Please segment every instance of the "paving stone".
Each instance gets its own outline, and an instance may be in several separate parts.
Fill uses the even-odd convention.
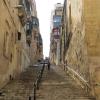
[[[51,66],[51,68],[49,72],[45,66],[45,68],[41,82],[39,90],[36,91],[36,100],[94,100],[94,98],[88,96],[82,88],[76,84],[74,80],[61,69],[60,67],[56,66]],[[20,77],[14,80],[4,87],[1,91],[4,91],[4,96],[0,96],[0,100],[29,100],[30,93],[31,94],[32,94],[33,88],[33,83],[35,82],[37,75],[37,74],[41,69],[42,68],[36,66],[34,67],[30,67],[24,72],[19,76]]]
[[[0,96],[0,100],[28,100],[29,97],[33,89],[33,84],[35,81],[37,77],[37,73],[41,70],[42,67],[35,66],[37,67],[33,66],[35,67],[29,67],[25,72],[21,73],[21,75],[17,78],[12,81],[4,87],[1,91],[4,91],[5,96],[4,94],[4,96]]]
[[[90,98],[88,94],[86,93],[85,92],[80,86],[79,87],[77,83],[76,85],[76,82],[68,75],[59,67],[57,66],[51,66],[51,70],[49,71],[45,68],[43,75],[42,82],[38,91],[37,92],[36,97],[38,98],[35,100],[95,100],[91,98]]]

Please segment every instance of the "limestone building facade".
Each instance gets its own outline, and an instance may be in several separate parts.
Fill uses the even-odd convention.
[[[11,80],[16,77],[26,68],[31,65],[31,50],[32,40],[33,42],[32,34],[34,34],[33,28],[34,26],[34,21],[32,21],[32,16],[37,18],[37,16],[36,5],[35,0],[0,0],[0,88],[1,88],[5,85]],[[38,29],[39,31],[39,28]]]
[[[59,60],[60,56],[60,33],[61,23],[63,8],[63,4],[59,3],[58,2],[55,6],[55,8],[51,14],[51,27],[50,42],[50,58],[51,62],[56,64],[57,66],[59,64],[60,58]]]
[[[62,26],[61,41],[61,63],[67,64],[78,73],[87,80],[91,87],[92,91],[91,91],[93,95],[98,99],[96,100],[100,100],[100,91],[99,86],[100,80],[99,75],[100,77],[100,30],[100,8],[99,3],[100,5],[100,0],[95,0],[95,2],[92,0],[65,0],[64,5],[62,22]]]

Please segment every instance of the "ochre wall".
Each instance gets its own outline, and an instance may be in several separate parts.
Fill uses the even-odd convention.
[[[99,79],[100,75],[100,7],[99,3],[100,5],[100,0],[95,0],[95,3],[94,0],[84,0],[84,11],[85,27],[85,37],[87,45],[87,49],[89,62],[90,75],[91,83],[92,87],[93,85],[94,95],[96,95],[97,99],[100,100],[100,90],[99,86],[100,82],[100,77]],[[94,85],[97,84],[99,85]]]
[[[92,94],[96,96],[97,98],[97,100],[100,100],[100,90],[99,86],[100,82],[100,47],[100,4],[100,0],[95,0],[95,3],[94,0],[67,0],[67,22],[68,20],[67,29],[67,34],[72,34],[72,38],[71,38],[69,47],[67,51],[66,52],[65,60],[68,64],[69,65],[82,76],[87,80],[88,80],[92,88]]]
[[[8,4],[7,0],[0,0],[0,87],[4,86],[9,79],[10,74],[11,75],[13,75],[14,70],[16,70],[17,64],[16,60],[13,58],[17,58],[14,56],[18,56],[14,54],[16,53],[14,52],[17,52],[15,43],[16,39],[17,29],[18,29],[17,25],[19,24],[18,17],[16,17],[15,16],[17,13],[15,9],[13,8],[12,10],[10,6],[13,4],[11,3],[15,3],[13,2],[9,2]],[[7,53],[5,53],[5,49],[7,46]],[[14,60],[12,64],[11,58],[12,59],[13,59]],[[14,16],[15,18],[13,19]],[[12,58],[11,57],[12,54]],[[16,0],[15,2],[16,3]]]
[[[68,0],[67,3],[67,16],[68,26],[67,31],[67,36],[69,36],[68,34],[72,34],[71,41],[70,39],[70,44],[68,50],[66,52],[65,63],[67,60],[68,65],[70,66],[82,76],[86,79],[89,80],[88,73],[89,75],[88,71],[87,60],[87,48],[84,40],[85,36],[84,26],[83,15],[83,4],[82,0]]]
[[[15,7],[19,4],[19,0],[0,0],[0,88],[1,88],[6,84],[7,84],[8,81],[10,81],[10,76],[14,78],[15,78],[15,76],[19,75],[20,72],[24,71],[24,69],[28,67],[30,64],[30,47],[27,45],[26,40],[26,34],[24,28],[21,23],[20,19],[18,15],[18,9]],[[21,34],[21,38],[22,39],[18,40],[18,32],[22,33]],[[35,12],[36,8],[35,10],[36,7],[35,6],[33,10],[34,12],[32,14],[34,17],[34,13],[36,17],[36,10]]]

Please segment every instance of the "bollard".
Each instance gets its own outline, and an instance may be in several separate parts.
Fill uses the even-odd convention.
[[[36,100],[36,86],[34,89],[34,100]]]
[[[37,90],[39,90],[39,78],[37,81]]]
[[[31,96],[29,96],[29,100],[31,100]]]

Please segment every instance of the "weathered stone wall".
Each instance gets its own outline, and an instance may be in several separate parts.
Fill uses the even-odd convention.
[[[14,74],[14,70],[16,70],[17,66],[17,60],[13,58],[16,58],[17,54],[16,46],[15,44],[17,32],[18,26],[17,27],[18,23],[20,26],[19,21],[15,21],[19,19],[16,16],[14,21],[13,17],[17,14],[17,13],[15,9],[14,8],[12,9],[9,7],[13,5],[11,4],[14,3],[9,1],[9,4],[7,0],[0,0],[0,13],[1,11],[0,18],[0,28],[1,32],[0,36],[1,34],[0,39],[0,86],[1,88],[4,84],[5,85],[6,82],[4,81],[8,81],[10,77],[10,75],[13,75]],[[12,62],[12,58],[14,61],[13,60],[14,64]],[[16,56],[15,54],[16,52]]]
[[[100,7],[99,3],[100,5],[100,0],[95,0],[95,2],[92,0],[84,0],[84,11],[85,27],[85,37],[87,45],[87,50],[88,54],[89,64],[90,76],[91,84],[93,88],[92,90],[94,90],[94,95],[96,95],[97,99],[100,100],[100,90],[99,86],[100,82],[100,77],[99,79],[100,75]]]
[[[27,45],[26,40],[26,34],[24,28],[24,26],[22,26],[20,19],[18,15],[18,9],[15,7],[19,4],[19,0],[0,0],[0,88],[4,86],[8,81],[16,76],[26,68],[30,65],[30,47]],[[34,13],[36,17],[36,11],[33,10],[37,10],[35,9],[32,10],[35,11],[31,14],[34,15]],[[21,35],[20,39],[17,38],[19,38],[18,34],[22,34]],[[35,6],[34,8],[36,8]]]
[[[65,61],[66,62],[76,71],[87,80],[89,81],[92,87],[92,94],[93,94],[98,98],[96,99],[100,100],[100,91],[99,87],[100,83],[100,48],[100,12],[100,8],[99,3],[100,5],[100,0],[95,0],[95,2],[92,0],[67,0],[67,35],[68,37],[70,33],[72,36],[70,40],[70,44],[68,49],[66,50]]]
[[[67,60],[68,65],[70,66],[82,76],[86,79],[88,80],[88,73],[87,58],[87,48],[86,48],[84,39],[85,37],[84,38],[85,34],[84,29],[83,12],[83,5],[82,0],[68,0],[67,3],[67,14],[68,26],[67,35],[68,37],[70,33],[72,36],[70,40],[69,39],[70,43],[68,50],[66,52],[65,63]]]
[[[41,35],[39,32],[39,28],[37,29],[33,28],[32,34],[32,38],[30,50],[31,61],[31,65],[32,65],[38,61],[39,59],[43,58],[43,45],[42,43],[40,47],[39,42],[40,41],[39,38],[39,33]]]

